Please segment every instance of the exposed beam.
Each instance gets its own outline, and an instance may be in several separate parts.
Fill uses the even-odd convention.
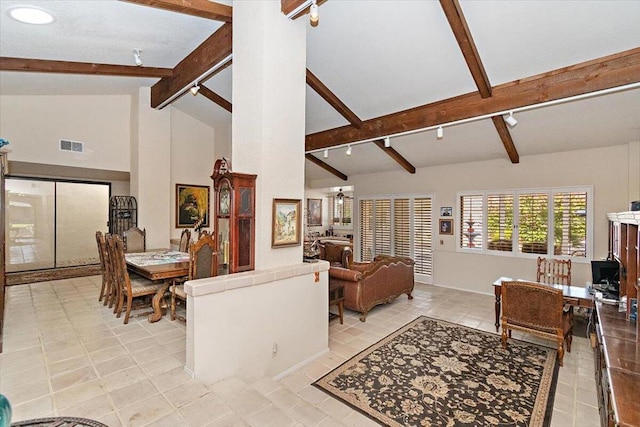
[[[457,0],[440,0],[441,6],[462,52],[468,67],[482,97],[486,98],[491,96],[491,86],[485,70],[482,63],[466,21],[460,6]]]
[[[385,147],[384,140],[375,140],[374,143],[388,155],[398,163],[411,174],[415,174],[416,168],[392,147]]]
[[[362,120],[352,111],[325,85],[308,69],[306,71],[306,83],[331,106],[357,129],[362,128]]]
[[[334,168],[326,163],[322,161],[313,155],[306,152],[305,158],[315,164],[329,172],[342,180],[347,181],[348,177],[343,173]]]
[[[190,15],[213,20],[225,22],[232,22],[232,7],[227,5],[205,0],[120,0],[126,2],[133,3]]]
[[[502,116],[495,116],[491,118],[498,133],[511,162],[515,164],[519,162],[519,155],[516,148],[508,128]]]
[[[200,88],[198,93],[204,96],[218,105],[225,109],[232,114],[232,104],[228,101],[216,93],[204,86],[200,85]]]
[[[640,82],[640,47],[630,50],[507,83],[494,87],[490,98],[483,98],[476,92],[467,94],[364,121],[362,129],[355,129],[351,126],[345,126],[307,135],[305,141],[305,151],[311,151],[408,131],[416,130],[436,125],[533,105],[541,103]]]
[[[156,78],[170,77],[173,73],[172,69],[165,68],[145,67],[88,63],[32,59],[5,57],[0,57],[0,71],[38,72],[43,73],[76,74],[95,75],[118,76]]]
[[[309,9],[311,3],[310,0],[281,0],[281,11],[285,16],[290,17],[294,20],[308,13]],[[317,0],[318,7],[328,0]],[[307,7],[304,3],[308,3]]]
[[[151,107],[156,108],[175,96],[217,64],[218,64],[231,55],[232,49],[232,24],[226,23],[185,58],[173,69],[173,76],[163,78],[151,88]]]
[[[449,22],[451,28],[462,52],[475,83],[483,99],[488,98],[492,96],[492,88],[469,28],[458,0],[440,0],[441,6]],[[492,120],[505,149],[512,163],[519,163],[519,155],[516,148],[508,128],[502,118],[493,117]]]

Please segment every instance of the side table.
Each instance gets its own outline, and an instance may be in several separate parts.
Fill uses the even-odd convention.
[[[343,324],[344,299],[344,285],[337,283],[333,283],[329,282],[329,307],[337,305],[340,319],[340,324]]]

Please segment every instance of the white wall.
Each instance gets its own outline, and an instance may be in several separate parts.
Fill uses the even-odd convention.
[[[413,194],[434,193],[434,220],[438,219],[440,206],[454,206],[454,220],[459,219],[456,204],[456,193],[461,191],[592,185],[594,200],[594,259],[607,256],[607,212],[624,211],[629,209],[630,183],[638,181],[638,176],[629,176],[638,173],[637,157],[629,154],[635,150],[635,144],[613,147],[522,157],[519,164],[511,164],[508,159],[431,167],[418,169],[414,175],[408,174],[404,170],[366,175],[351,176],[348,184],[355,186],[355,229],[357,229],[357,197],[388,194]],[[440,236],[434,227],[434,283],[484,293],[492,293],[491,283],[499,276],[509,276],[535,280],[535,256],[529,259],[504,256],[469,254],[456,251],[456,236]],[[584,285],[591,278],[590,263],[574,263],[572,272],[573,284]],[[315,185],[328,186],[333,183],[326,182]]]
[[[10,161],[17,161],[122,171],[129,171],[130,143],[131,96],[125,95],[94,96],[90,95],[78,96],[24,96],[2,95],[0,99],[0,135],[5,139],[10,141]],[[84,142],[85,153],[79,154],[59,150],[59,139]]]
[[[216,157],[214,146],[216,130],[209,126],[175,108],[171,108],[171,147],[170,151],[171,163],[171,198],[172,202],[170,218],[173,222],[171,229],[171,238],[179,237],[182,230],[175,227],[175,213],[176,209],[175,190],[175,184],[202,185],[210,187],[210,212],[212,212],[212,201],[214,197],[211,175]],[[210,219],[208,229],[213,230],[213,224]]]

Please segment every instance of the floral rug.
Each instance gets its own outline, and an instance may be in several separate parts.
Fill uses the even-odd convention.
[[[555,349],[509,339],[507,350],[502,349],[499,335],[421,316],[360,353],[314,383],[314,385],[384,425],[395,426],[549,426],[557,379],[558,368]]]

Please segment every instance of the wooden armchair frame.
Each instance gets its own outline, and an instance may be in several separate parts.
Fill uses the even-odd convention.
[[[184,252],[188,252],[191,237],[191,233],[189,229],[184,229],[181,234],[179,246],[179,251]]]
[[[146,229],[141,230],[137,227],[131,227],[123,233],[124,253],[145,252],[146,250]]]
[[[571,269],[572,265],[570,259],[565,260],[539,257],[537,259],[537,276],[536,281],[541,283],[554,284],[571,285]]]

